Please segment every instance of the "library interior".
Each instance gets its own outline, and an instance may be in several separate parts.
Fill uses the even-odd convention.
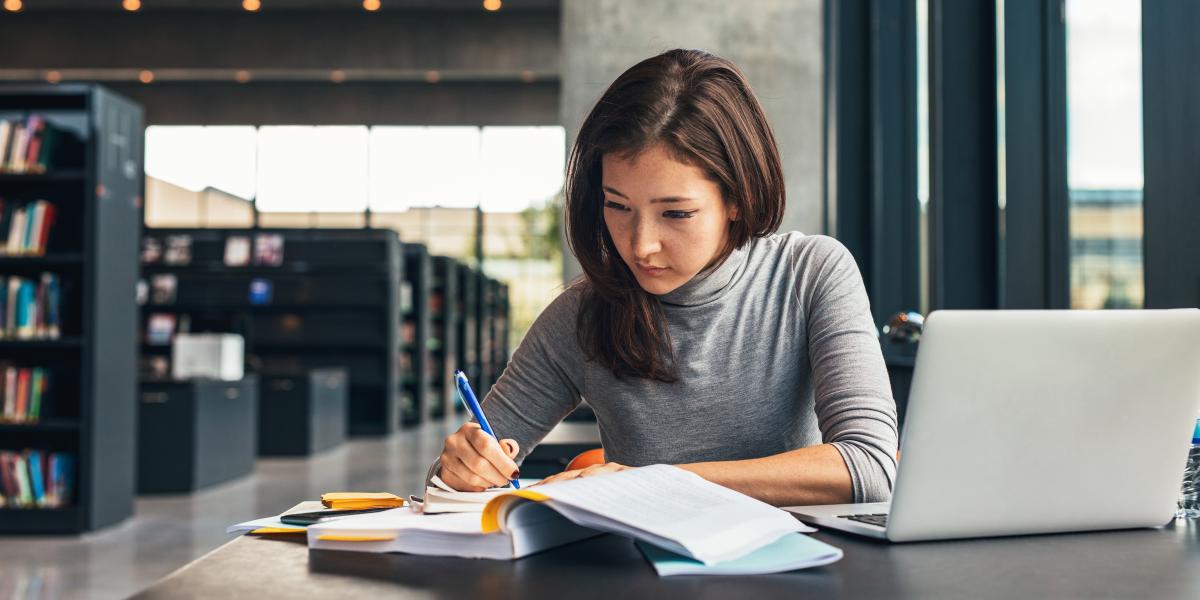
[[[0,600],[393,594],[404,597],[752,597],[825,598],[1200,597],[1200,168],[1200,3],[1148,0],[4,0],[0,15],[0,294]]]

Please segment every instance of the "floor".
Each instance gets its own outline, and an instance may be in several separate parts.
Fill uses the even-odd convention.
[[[34,537],[0,537],[0,599],[98,599],[125,598],[233,538],[223,531],[228,525],[281,512],[302,500],[318,498],[322,492],[343,490],[366,491],[389,491],[405,496],[422,490],[425,470],[440,451],[443,438],[459,425],[449,421],[429,424],[382,439],[353,439],[343,446],[307,459],[260,459],[252,475],[189,495],[138,497],[134,516],[120,525],[80,536]]]

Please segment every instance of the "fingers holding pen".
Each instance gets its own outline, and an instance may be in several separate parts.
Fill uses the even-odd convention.
[[[485,461],[494,471],[500,475],[501,479],[493,483],[498,486],[506,485],[508,481],[519,477],[519,470],[514,460],[518,446],[514,440],[506,440],[503,444],[474,424],[467,424],[475,426],[464,432],[464,437],[472,447],[477,455]],[[480,468],[485,468],[481,464]]]

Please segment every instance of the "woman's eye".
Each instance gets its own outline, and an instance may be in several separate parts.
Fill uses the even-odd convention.
[[[670,218],[679,219],[691,218],[696,211],[692,210],[693,211],[667,211],[663,213],[666,217]]]
[[[606,200],[604,203],[604,207],[613,209],[621,211],[628,210],[624,205],[610,201]]]

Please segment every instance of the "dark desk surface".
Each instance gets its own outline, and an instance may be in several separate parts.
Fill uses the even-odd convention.
[[[844,559],[826,567],[766,576],[742,577],[658,577],[629,539],[606,535],[514,561],[473,560],[309,550],[302,542],[242,536],[158,582],[136,598],[220,597],[359,598],[385,593],[395,598],[570,598],[713,598],[741,600],[766,597],[806,598],[1200,598],[1200,522],[1179,522],[1160,530],[1140,530],[892,545],[843,534],[822,532],[813,536],[844,549]]]

